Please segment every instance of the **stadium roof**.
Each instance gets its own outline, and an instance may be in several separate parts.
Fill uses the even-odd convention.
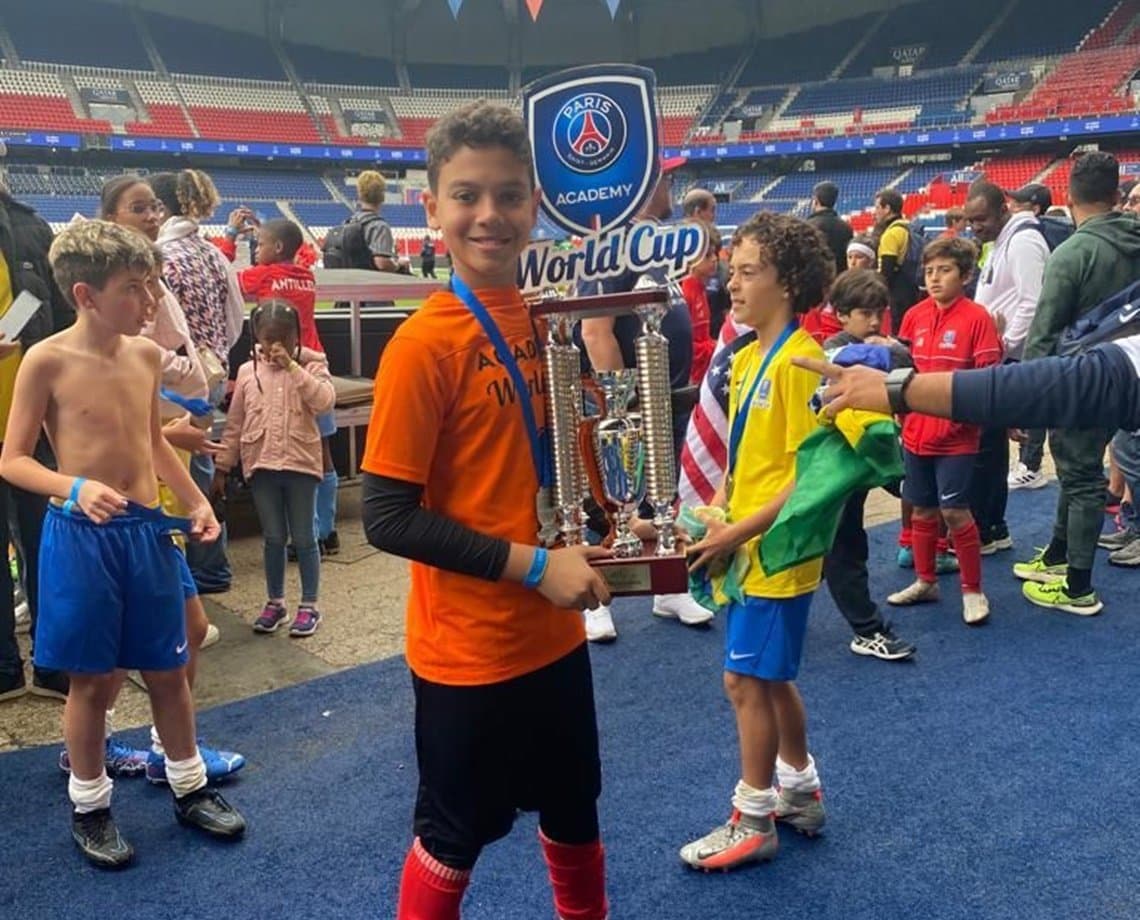
[[[532,22],[522,0],[464,0],[457,18],[453,18],[447,0],[252,0],[240,3],[224,0],[109,0],[113,3],[297,43],[411,61],[475,64],[502,64],[511,59],[534,63],[567,65],[605,60],[643,59],[740,44],[749,37],[773,37],[904,5],[915,0],[622,0],[613,22],[604,0],[546,0],[536,23]]]

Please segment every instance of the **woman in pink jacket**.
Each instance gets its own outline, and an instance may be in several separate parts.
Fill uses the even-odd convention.
[[[324,354],[300,348],[300,317],[291,304],[277,299],[260,302],[250,316],[251,337],[255,343],[253,356],[238,371],[223,438],[224,450],[217,460],[218,472],[216,487],[238,460],[251,491],[263,532],[267,601],[253,628],[255,632],[274,633],[286,618],[284,584],[287,539],[291,535],[297,553],[301,582],[301,601],[289,630],[290,637],[312,636],[319,624],[318,600],[320,559],[313,523],[317,487],[323,475],[321,440],[316,417],[332,409],[336,397]]]

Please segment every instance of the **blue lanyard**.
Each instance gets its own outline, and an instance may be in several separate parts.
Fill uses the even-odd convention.
[[[745,398],[739,402],[731,424],[728,455],[728,471],[730,476],[734,470],[737,455],[747,423],[751,405],[757,389],[771,362],[783,346],[798,328],[798,323],[793,319],[783,330],[764,356],[758,372],[754,378]]]
[[[493,346],[497,358],[510,377],[516,393],[527,431],[533,460],[540,488],[549,486],[552,481],[552,465],[546,433],[538,428],[528,384],[509,346],[492,317],[473,291],[456,273],[451,279],[452,290],[464,303],[481,326]]]

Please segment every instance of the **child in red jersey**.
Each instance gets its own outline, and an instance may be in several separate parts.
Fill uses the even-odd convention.
[[[989,614],[988,602],[981,590],[981,562],[979,532],[969,508],[970,484],[975,457],[979,448],[980,428],[910,412],[903,421],[903,441],[906,476],[902,495],[913,504],[912,527],[916,581],[886,598],[891,605],[908,605],[937,600],[939,595],[935,566],[939,514],[947,525],[958,556],[963,598],[963,618],[968,625],[984,623]],[[924,275],[929,296],[905,313],[898,337],[909,346],[918,373],[981,368],[1001,361],[1001,340],[988,310],[963,296],[963,289],[974,269],[976,250],[970,241],[960,238],[941,238],[927,245],[923,253]]]
[[[536,329],[516,285],[518,256],[530,240],[539,202],[526,128],[519,114],[504,106],[475,101],[440,119],[427,137],[429,190],[424,196],[429,227],[443,234],[454,268],[450,289],[433,293],[391,337],[379,365],[363,463],[363,523],[371,545],[412,560],[405,647],[414,691],[418,783],[413,843],[403,866],[397,920],[455,920],[474,865],[484,847],[509,833],[519,810],[538,811],[539,836],[560,918],[604,920],[608,912],[596,802],[601,782],[592,680],[581,611],[610,601],[609,590],[587,561],[607,551],[584,546],[548,550],[538,544],[539,520],[534,502],[545,473],[540,446],[545,417]]]

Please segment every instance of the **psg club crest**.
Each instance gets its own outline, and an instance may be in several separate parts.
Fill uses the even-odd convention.
[[[605,231],[620,226],[638,212],[657,183],[659,165],[654,71],[631,65],[614,64],[571,68],[544,77],[523,89],[523,107],[535,159],[536,175],[542,190],[542,209],[553,222],[572,234],[581,235]]]

